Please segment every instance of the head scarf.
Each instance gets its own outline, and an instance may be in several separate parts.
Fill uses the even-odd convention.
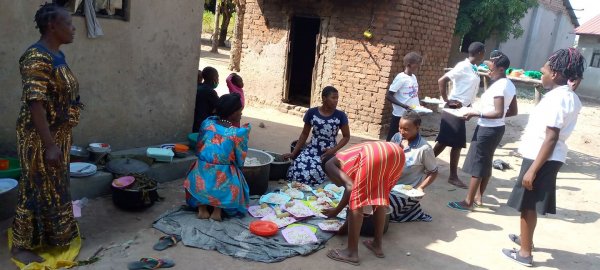
[[[239,87],[233,83],[233,77],[236,75],[233,73],[229,75],[226,80],[226,84],[231,94],[235,93],[239,94],[239,95],[241,99],[242,107],[245,105],[245,101],[243,89]]]

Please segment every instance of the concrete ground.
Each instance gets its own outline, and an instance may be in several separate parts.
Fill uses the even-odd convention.
[[[501,147],[496,152],[496,156],[510,163],[515,169],[504,172],[494,170],[494,176],[484,200],[486,207],[471,213],[464,213],[451,210],[444,205],[449,201],[462,199],[466,191],[454,188],[445,182],[448,176],[448,152],[442,153],[438,161],[441,167],[439,178],[427,191],[423,203],[424,210],[433,216],[433,223],[417,222],[391,225],[384,239],[384,247],[388,257],[378,260],[364,246],[359,247],[363,266],[372,269],[518,269],[522,267],[507,260],[500,253],[501,248],[516,247],[507,238],[508,233],[518,233],[518,213],[504,205],[520,168],[520,160],[512,155],[527,117],[527,112],[533,107],[529,104],[520,104],[520,115],[508,121],[507,130]],[[343,247],[346,237],[335,237],[329,241],[324,249],[305,257],[294,257],[279,263],[269,264],[242,261],[216,252],[185,247],[181,244],[161,252],[152,251],[152,246],[162,234],[151,228],[152,221],[162,213],[184,203],[182,179],[162,184],[159,194],[167,199],[142,212],[134,213],[121,211],[113,206],[110,197],[91,199],[79,221],[84,241],[79,259],[86,259],[101,247],[107,248],[100,253],[101,260],[92,265],[79,267],[75,269],[125,269],[127,263],[146,256],[172,257],[177,263],[176,269],[356,269],[356,267],[330,260],[326,256],[327,249]],[[597,115],[598,105],[586,104],[578,126],[570,141],[571,147],[568,164],[564,166],[558,180],[558,214],[540,218],[535,237],[536,250],[533,256],[538,269],[597,269],[600,264],[600,247],[597,243],[597,234],[600,228],[598,209],[600,205],[598,178],[600,167]],[[301,129],[301,118],[283,114],[271,109],[246,108],[244,119],[254,125],[250,139],[250,147],[282,153],[288,151],[290,141],[297,138]],[[3,269],[16,269],[9,261],[6,245],[6,230],[11,221],[0,222],[0,244],[0,261]],[[439,113],[424,118],[425,135],[439,123]],[[351,144],[374,138],[354,134]],[[467,179],[467,175],[460,173],[461,179]],[[435,137],[427,137],[431,144]],[[262,121],[266,128],[258,127]]]

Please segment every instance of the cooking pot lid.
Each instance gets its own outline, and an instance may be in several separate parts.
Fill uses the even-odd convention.
[[[128,158],[121,158],[112,160],[106,165],[106,169],[111,172],[120,175],[125,175],[135,173],[143,173],[149,170],[150,166],[146,163],[142,161],[136,159]]]

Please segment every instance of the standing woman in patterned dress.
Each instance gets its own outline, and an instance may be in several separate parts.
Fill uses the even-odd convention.
[[[67,246],[78,236],[77,224],[73,216],[71,198],[69,187],[69,153],[72,142],[71,129],[77,125],[82,106],[79,102],[78,83],[65,61],[65,56],[59,47],[73,42],[75,31],[70,13],[56,4],[46,3],[36,12],[35,21],[41,34],[40,40],[27,49],[20,59],[20,70],[22,77],[23,92],[19,117],[17,121],[17,144],[22,171],[22,175],[19,184],[19,197],[12,229],[12,257],[26,264],[44,260],[32,251],[38,247]]]
[[[303,120],[305,124],[301,134],[293,151],[283,156],[285,158],[293,158],[294,160],[288,171],[287,175],[288,181],[295,181],[314,186],[323,183],[325,179],[325,174],[321,166],[323,158],[334,156],[337,151],[346,145],[350,138],[350,133],[347,116],[344,112],[336,109],[339,97],[338,90],[331,86],[326,86],[322,92],[322,106],[311,108],[305,114]],[[338,144],[336,141],[337,133],[341,129],[343,137]],[[309,144],[305,145],[311,130],[312,128],[312,137]]]

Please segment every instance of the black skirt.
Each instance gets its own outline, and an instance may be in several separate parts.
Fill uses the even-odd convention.
[[[461,118],[455,116],[443,110],[441,114],[441,119],[439,131],[436,141],[441,144],[452,147],[457,147],[466,148],[466,129],[465,120]]]
[[[522,180],[524,175],[533,163],[533,160],[527,159],[523,159],[519,176],[508,200],[507,205],[521,212],[522,210],[527,209],[531,210],[535,209],[540,215],[551,214],[556,214],[556,181],[557,175],[563,163],[559,161],[547,161],[543,164],[541,169],[537,173],[533,185],[533,190],[529,191],[522,187]]]
[[[474,177],[483,178],[492,176],[492,166],[494,154],[496,149],[500,143],[505,131],[505,126],[493,127],[484,127],[478,125],[475,130],[473,136],[462,170]]]

